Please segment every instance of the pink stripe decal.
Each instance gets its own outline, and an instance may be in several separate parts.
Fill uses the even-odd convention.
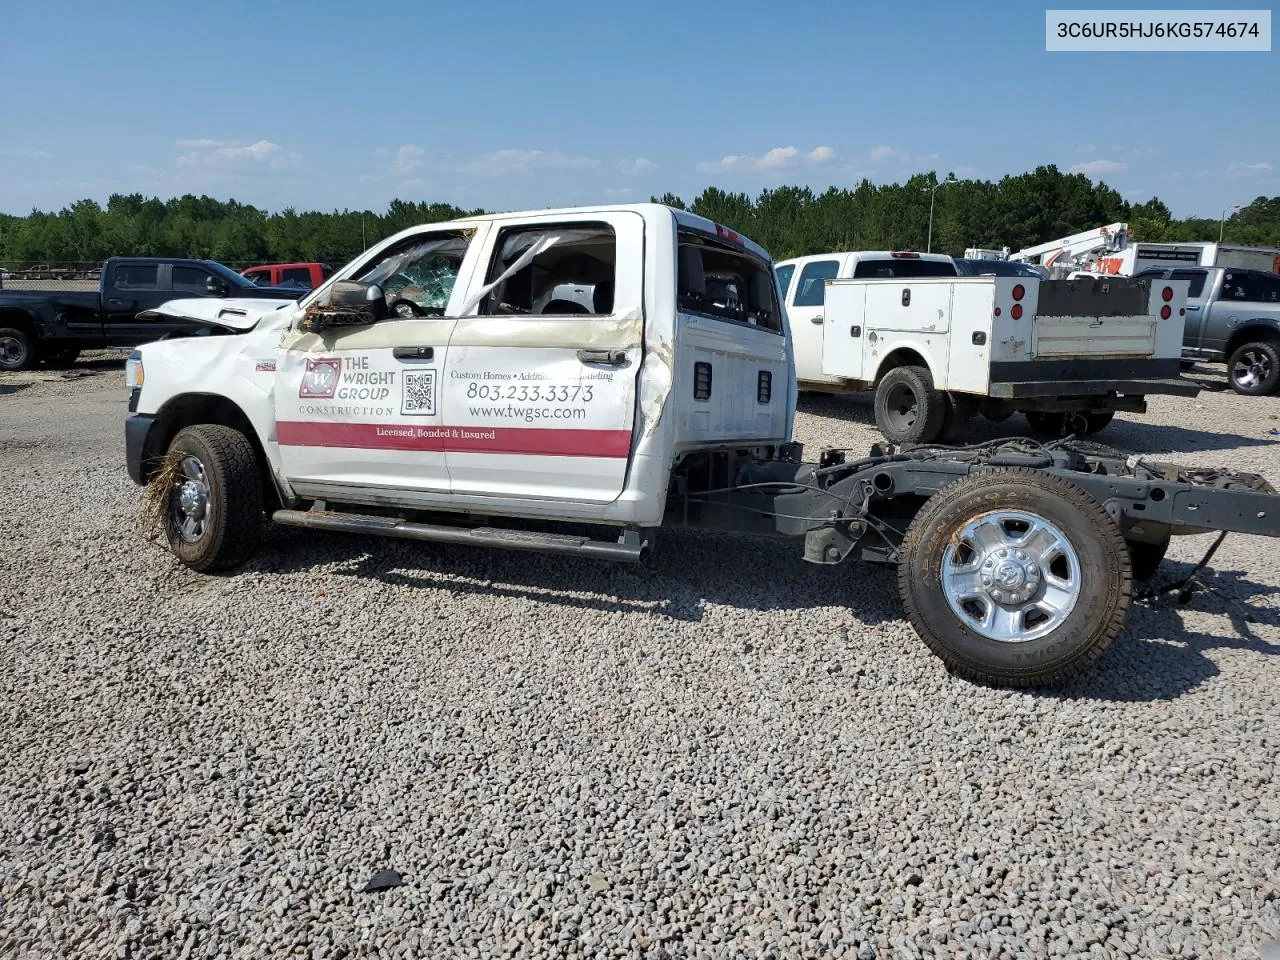
[[[629,454],[632,433],[628,430],[570,429],[475,426],[429,426],[409,424],[334,423],[283,421],[277,423],[277,442],[284,446],[299,446],[412,451],[484,453],[611,458],[626,458]]]

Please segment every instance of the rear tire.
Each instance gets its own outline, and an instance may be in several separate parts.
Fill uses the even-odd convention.
[[[155,482],[170,482],[163,503],[165,533],[172,551],[187,567],[200,572],[216,572],[235,567],[246,560],[256,551],[263,524],[263,482],[253,445],[243,433],[223,425],[197,425],[180,430],[169,446],[169,458],[179,458],[177,472],[164,471]]]
[[[1063,414],[1053,412],[1031,411],[1023,411],[1025,416],[1033,432],[1042,435],[1057,438],[1065,436],[1065,419]]]
[[[1091,667],[1121,629],[1132,590],[1130,551],[1116,523],[1088,493],[1064,478],[1027,468],[996,468],[981,471],[947,485],[927,503],[912,522],[903,545],[899,566],[899,587],[908,618],[922,639],[953,673],[970,681],[999,686],[1033,687],[1060,683]]]
[[[36,362],[36,353],[33,340],[29,334],[23,330],[11,327],[0,327],[0,372],[16,372],[32,368]]]
[[[1233,390],[1241,395],[1259,396],[1272,394],[1280,382],[1280,350],[1273,341],[1255,341],[1240,345],[1229,356],[1227,366],[1228,378]]]
[[[972,395],[949,392],[945,394],[946,407],[943,426],[940,433],[941,439],[949,441],[957,439],[958,435],[962,434],[965,426],[972,417],[976,409],[976,400]]]
[[[1114,411],[1090,413],[1085,415],[1087,426],[1085,431],[1086,435],[1092,435],[1097,433],[1106,428],[1112,421],[1114,417]]]
[[[934,388],[931,376],[926,367],[904,366],[889,370],[876,387],[874,406],[877,427],[889,441],[899,444],[918,444],[934,442],[941,436],[947,415],[947,398]]]

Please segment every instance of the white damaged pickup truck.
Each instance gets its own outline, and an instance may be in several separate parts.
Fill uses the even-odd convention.
[[[190,568],[208,572],[232,568],[254,554],[267,514],[276,524],[637,562],[650,553],[659,527],[684,526],[794,539],[805,560],[828,565],[854,558],[898,565],[905,612],[920,635],[954,672],[982,682],[1025,686],[1059,681],[1091,665],[1121,628],[1135,575],[1151,575],[1173,535],[1221,529],[1280,536],[1280,500],[1261,477],[1128,459],[1067,438],[1043,444],[1023,438],[966,447],[877,445],[866,458],[833,449],[808,462],[791,436],[796,390],[788,327],[765,250],[722,225],[657,204],[490,215],[413,228],[374,246],[297,304],[280,306],[204,299],[166,303],[159,312],[215,327],[220,334],[146,344],[129,359],[130,413],[125,430],[128,471],[138,484],[155,483],[171,550]],[[614,527],[616,539],[583,531]]]

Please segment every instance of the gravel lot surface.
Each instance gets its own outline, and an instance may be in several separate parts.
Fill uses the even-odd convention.
[[[1280,936],[1280,801],[1275,790],[1280,727],[1280,543],[1240,536],[1227,539],[1204,594],[1187,607],[1135,605],[1124,633],[1092,673],[1055,694],[988,690],[950,678],[903,621],[891,570],[806,567],[794,546],[685,533],[664,536],[652,565],[642,569],[282,530],[251,565],[226,578],[189,573],[138,529],[138,493],[123,469],[121,363],[90,360],[69,380],[48,371],[0,377],[0,725],[0,957],[530,956],[629,957],[1258,957],[1263,941]],[[1156,399],[1152,415],[1119,421],[1100,438],[1125,448],[1247,468],[1280,480],[1280,401],[1217,392],[1192,400]],[[869,446],[870,398],[803,400],[796,434],[810,445]],[[1166,573],[1186,572],[1208,541],[1176,540]],[[363,892],[376,870],[402,874],[401,887]],[[1019,419],[974,430],[981,437],[1026,430]]]

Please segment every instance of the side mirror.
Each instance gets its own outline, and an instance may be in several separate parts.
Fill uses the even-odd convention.
[[[300,328],[312,332],[337,327],[371,325],[384,319],[388,316],[384,292],[379,284],[366,284],[358,281],[344,280],[332,284],[322,297],[313,302],[307,308]]]
[[[207,295],[217,297],[225,297],[228,291],[226,283],[217,277],[211,275],[206,278],[205,285],[205,290]]]

